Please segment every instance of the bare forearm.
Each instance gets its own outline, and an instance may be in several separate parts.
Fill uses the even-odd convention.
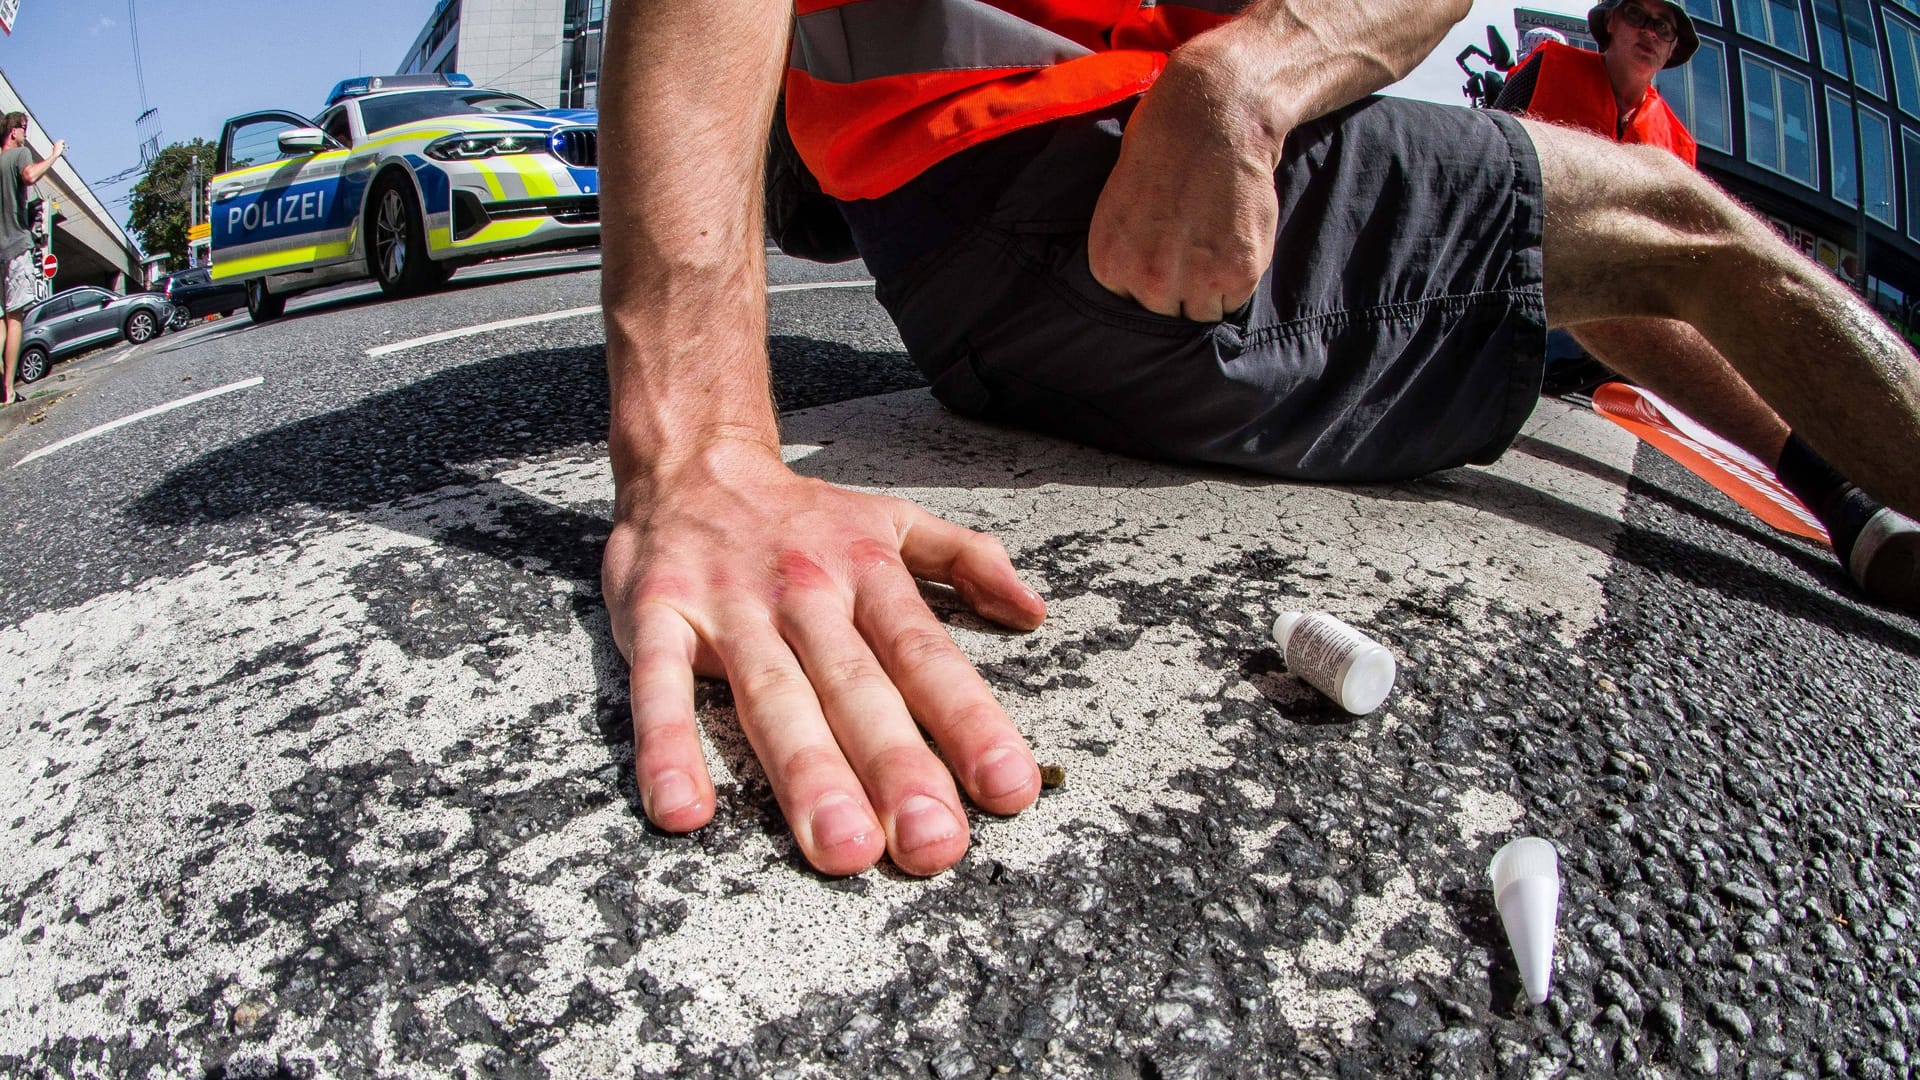
[[[1292,128],[1385,87],[1405,76],[1439,44],[1448,30],[1471,12],[1471,0],[1258,0],[1239,18],[1198,38],[1175,55],[1183,63],[1230,63],[1238,66],[1264,107],[1270,129],[1282,136]]]
[[[757,0],[651,0],[643,4],[625,0],[610,6],[601,96],[603,286],[612,410],[610,442],[616,481],[622,483],[665,469],[722,442],[746,442],[777,452],[778,440],[768,381],[765,336],[764,248],[760,211],[764,146],[780,76],[790,8]]]

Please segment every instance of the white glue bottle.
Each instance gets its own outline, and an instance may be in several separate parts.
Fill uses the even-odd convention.
[[[1395,681],[1398,666],[1391,652],[1338,618],[1322,612],[1305,613],[1292,611],[1281,614],[1274,624],[1272,635],[1281,649],[1288,671],[1309,683],[1353,715],[1363,715],[1373,711],[1386,699]]]

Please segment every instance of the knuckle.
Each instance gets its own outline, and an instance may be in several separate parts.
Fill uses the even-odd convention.
[[[828,587],[831,583],[831,576],[820,560],[810,553],[791,549],[781,550],[775,557],[773,569],[777,584],[777,595],[781,597],[811,593]]]
[[[897,780],[915,776],[931,767],[938,768],[938,761],[924,745],[903,743],[883,747],[867,757],[863,763],[862,775],[874,777],[891,777]]]
[[[969,530],[970,534],[965,542],[965,549],[975,556],[989,559],[1008,560],[1008,555],[1005,546],[999,538],[993,534]]]
[[[988,742],[1009,724],[1004,711],[991,697],[984,697],[967,702],[945,714],[943,726],[948,736],[966,742],[973,741]]]
[[[879,540],[871,538],[862,538],[848,545],[848,558],[857,569],[865,570],[879,567],[896,565],[900,562],[897,549]]]
[[[797,784],[803,784],[811,779],[824,784],[831,784],[837,780],[838,775],[845,766],[845,759],[836,748],[824,745],[810,744],[797,748],[778,761],[778,774],[784,783],[790,787]]]
[[[664,572],[656,569],[641,575],[629,588],[627,594],[629,601],[635,604],[660,603],[672,606],[689,600],[695,593],[692,583],[687,577],[676,573]]]
[[[779,660],[770,660],[752,664],[729,674],[729,680],[743,693],[756,698],[784,697],[807,690],[810,686],[803,674],[792,663]]]
[[[871,657],[860,656],[842,658],[826,662],[819,669],[818,680],[822,687],[839,694],[844,694],[892,687],[883,669]]]
[[[951,661],[959,651],[944,630],[936,626],[916,625],[894,634],[889,644],[889,650],[902,674],[910,676],[932,666]]]

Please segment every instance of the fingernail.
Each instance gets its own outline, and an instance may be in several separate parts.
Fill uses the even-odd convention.
[[[961,831],[950,809],[930,796],[922,794],[911,797],[902,804],[895,821],[895,835],[901,851],[911,851],[950,839]]]
[[[842,792],[827,796],[817,803],[809,821],[812,837],[817,848],[827,849],[862,841],[870,834],[874,826],[872,820],[857,801]]]
[[[657,776],[652,784],[647,801],[650,816],[657,818],[671,815],[692,805],[698,799],[697,790],[690,776],[682,770],[671,770]]]
[[[1036,772],[1030,756],[1009,748],[1001,748],[986,754],[976,774],[976,789],[981,798],[996,799],[1019,793],[1032,785]]]

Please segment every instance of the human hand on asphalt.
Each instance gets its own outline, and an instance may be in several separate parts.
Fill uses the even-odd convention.
[[[1097,203],[1089,234],[1089,263],[1095,281],[1157,314],[1216,322],[1248,301],[1272,258],[1278,210],[1273,176],[1285,131],[1273,131],[1254,88],[1243,77],[1230,49],[1207,48],[1197,41],[1174,53],[1161,76],[1135,109],[1125,131],[1118,161]]]
[[[1045,618],[1044,602],[1022,584],[997,539],[938,519],[904,500],[856,493],[795,474],[764,446],[725,444],[623,492],[601,571],[615,640],[629,663],[638,785],[649,819],[670,832],[692,831],[711,820],[716,801],[694,721],[694,674],[724,678],[731,684],[739,720],[808,862],[825,874],[857,874],[888,853],[902,870],[923,876],[942,872],[965,855],[969,833],[953,777],[984,810],[1007,815],[1030,806],[1039,791],[1039,773],[1026,743],[920,595],[915,577],[953,586],[978,613],[1012,628],[1033,629]],[[931,735],[953,771],[929,750],[919,728]]]

